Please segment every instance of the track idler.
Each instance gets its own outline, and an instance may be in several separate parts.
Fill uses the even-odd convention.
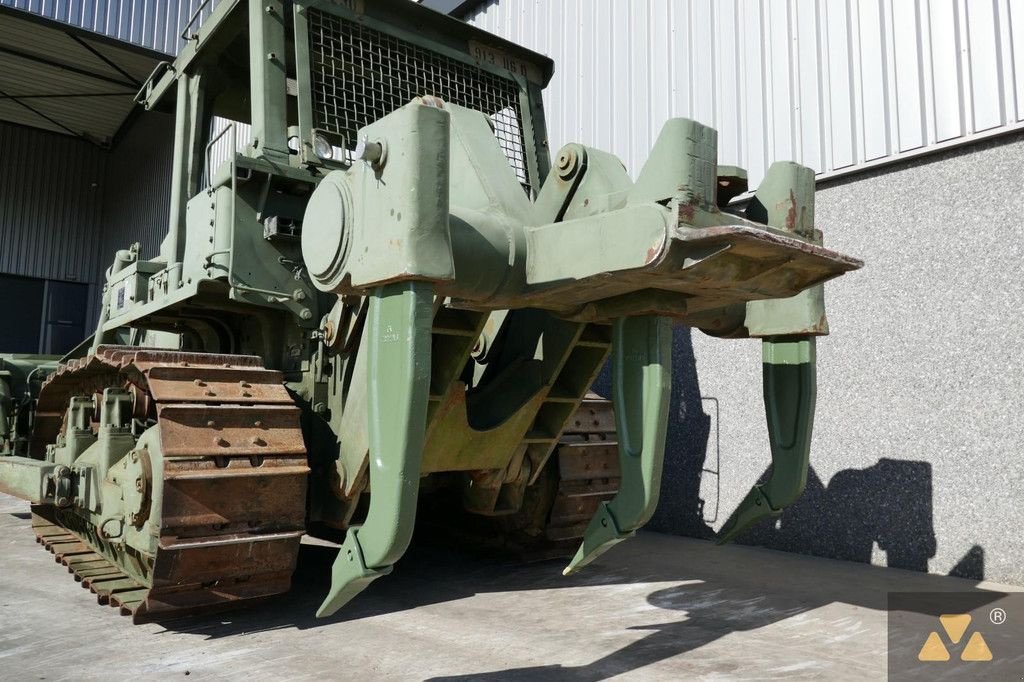
[[[767,481],[754,486],[721,529],[718,540],[720,544],[730,541],[760,521],[780,515],[784,509],[799,499],[806,485],[816,397],[816,370],[815,337],[806,335],[763,340],[763,388],[772,459],[771,473]]]

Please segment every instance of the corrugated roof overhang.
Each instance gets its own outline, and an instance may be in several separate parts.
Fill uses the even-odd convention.
[[[0,120],[82,138],[101,146],[109,146],[136,107],[134,96],[148,76],[160,61],[170,60],[169,56],[19,10],[0,6]]]

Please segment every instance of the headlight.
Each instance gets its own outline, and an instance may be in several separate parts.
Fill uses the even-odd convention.
[[[334,150],[332,145],[328,139],[319,133],[314,133],[314,152],[317,157],[323,160],[332,160],[334,156]]]

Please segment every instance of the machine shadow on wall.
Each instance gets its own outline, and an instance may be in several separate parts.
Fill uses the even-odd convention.
[[[885,566],[927,573],[929,560],[935,556],[937,544],[933,522],[932,497],[932,465],[926,462],[883,458],[865,469],[847,469],[839,472],[825,485],[812,466],[809,471],[806,489],[800,500],[785,511],[775,524],[767,522],[751,529],[738,541],[779,550],[871,564],[875,546],[886,555]],[[980,553],[973,552],[959,576],[981,580],[984,576]]]
[[[826,485],[811,466],[804,495],[776,521],[759,524],[738,538],[739,543],[803,554],[870,564],[876,547],[885,554],[887,567],[927,572],[929,559],[935,557],[937,544],[933,522],[932,466],[929,462],[883,458],[869,468],[840,470]],[[673,333],[673,386],[661,496],[658,508],[647,528],[654,531],[712,540],[716,535],[712,525],[724,519],[718,508],[718,485],[721,465],[719,453],[717,399],[701,396],[690,329],[678,326]],[[949,575],[978,580],[984,579],[984,551],[977,546],[970,550]],[[611,390],[611,375],[607,366],[595,384],[595,391],[609,397]],[[771,474],[770,466],[760,477],[761,483]],[[768,440],[763,445],[767,457]]]

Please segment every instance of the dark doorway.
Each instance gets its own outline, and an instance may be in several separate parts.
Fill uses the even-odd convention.
[[[43,309],[45,280],[7,275],[0,275],[0,309],[5,320],[0,326],[0,352],[15,353],[38,353]]]
[[[0,352],[61,355],[76,346],[85,336],[85,321],[88,302],[88,286],[84,284],[0,274],[0,310],[5,318],[0,327]]]
[[[46,284],[44,322],[40,347],[41,352],[45,354],[63,355],[79,344],[85,336],[86,310],[88,303],[88,286],[83,284],[50,280]]]

